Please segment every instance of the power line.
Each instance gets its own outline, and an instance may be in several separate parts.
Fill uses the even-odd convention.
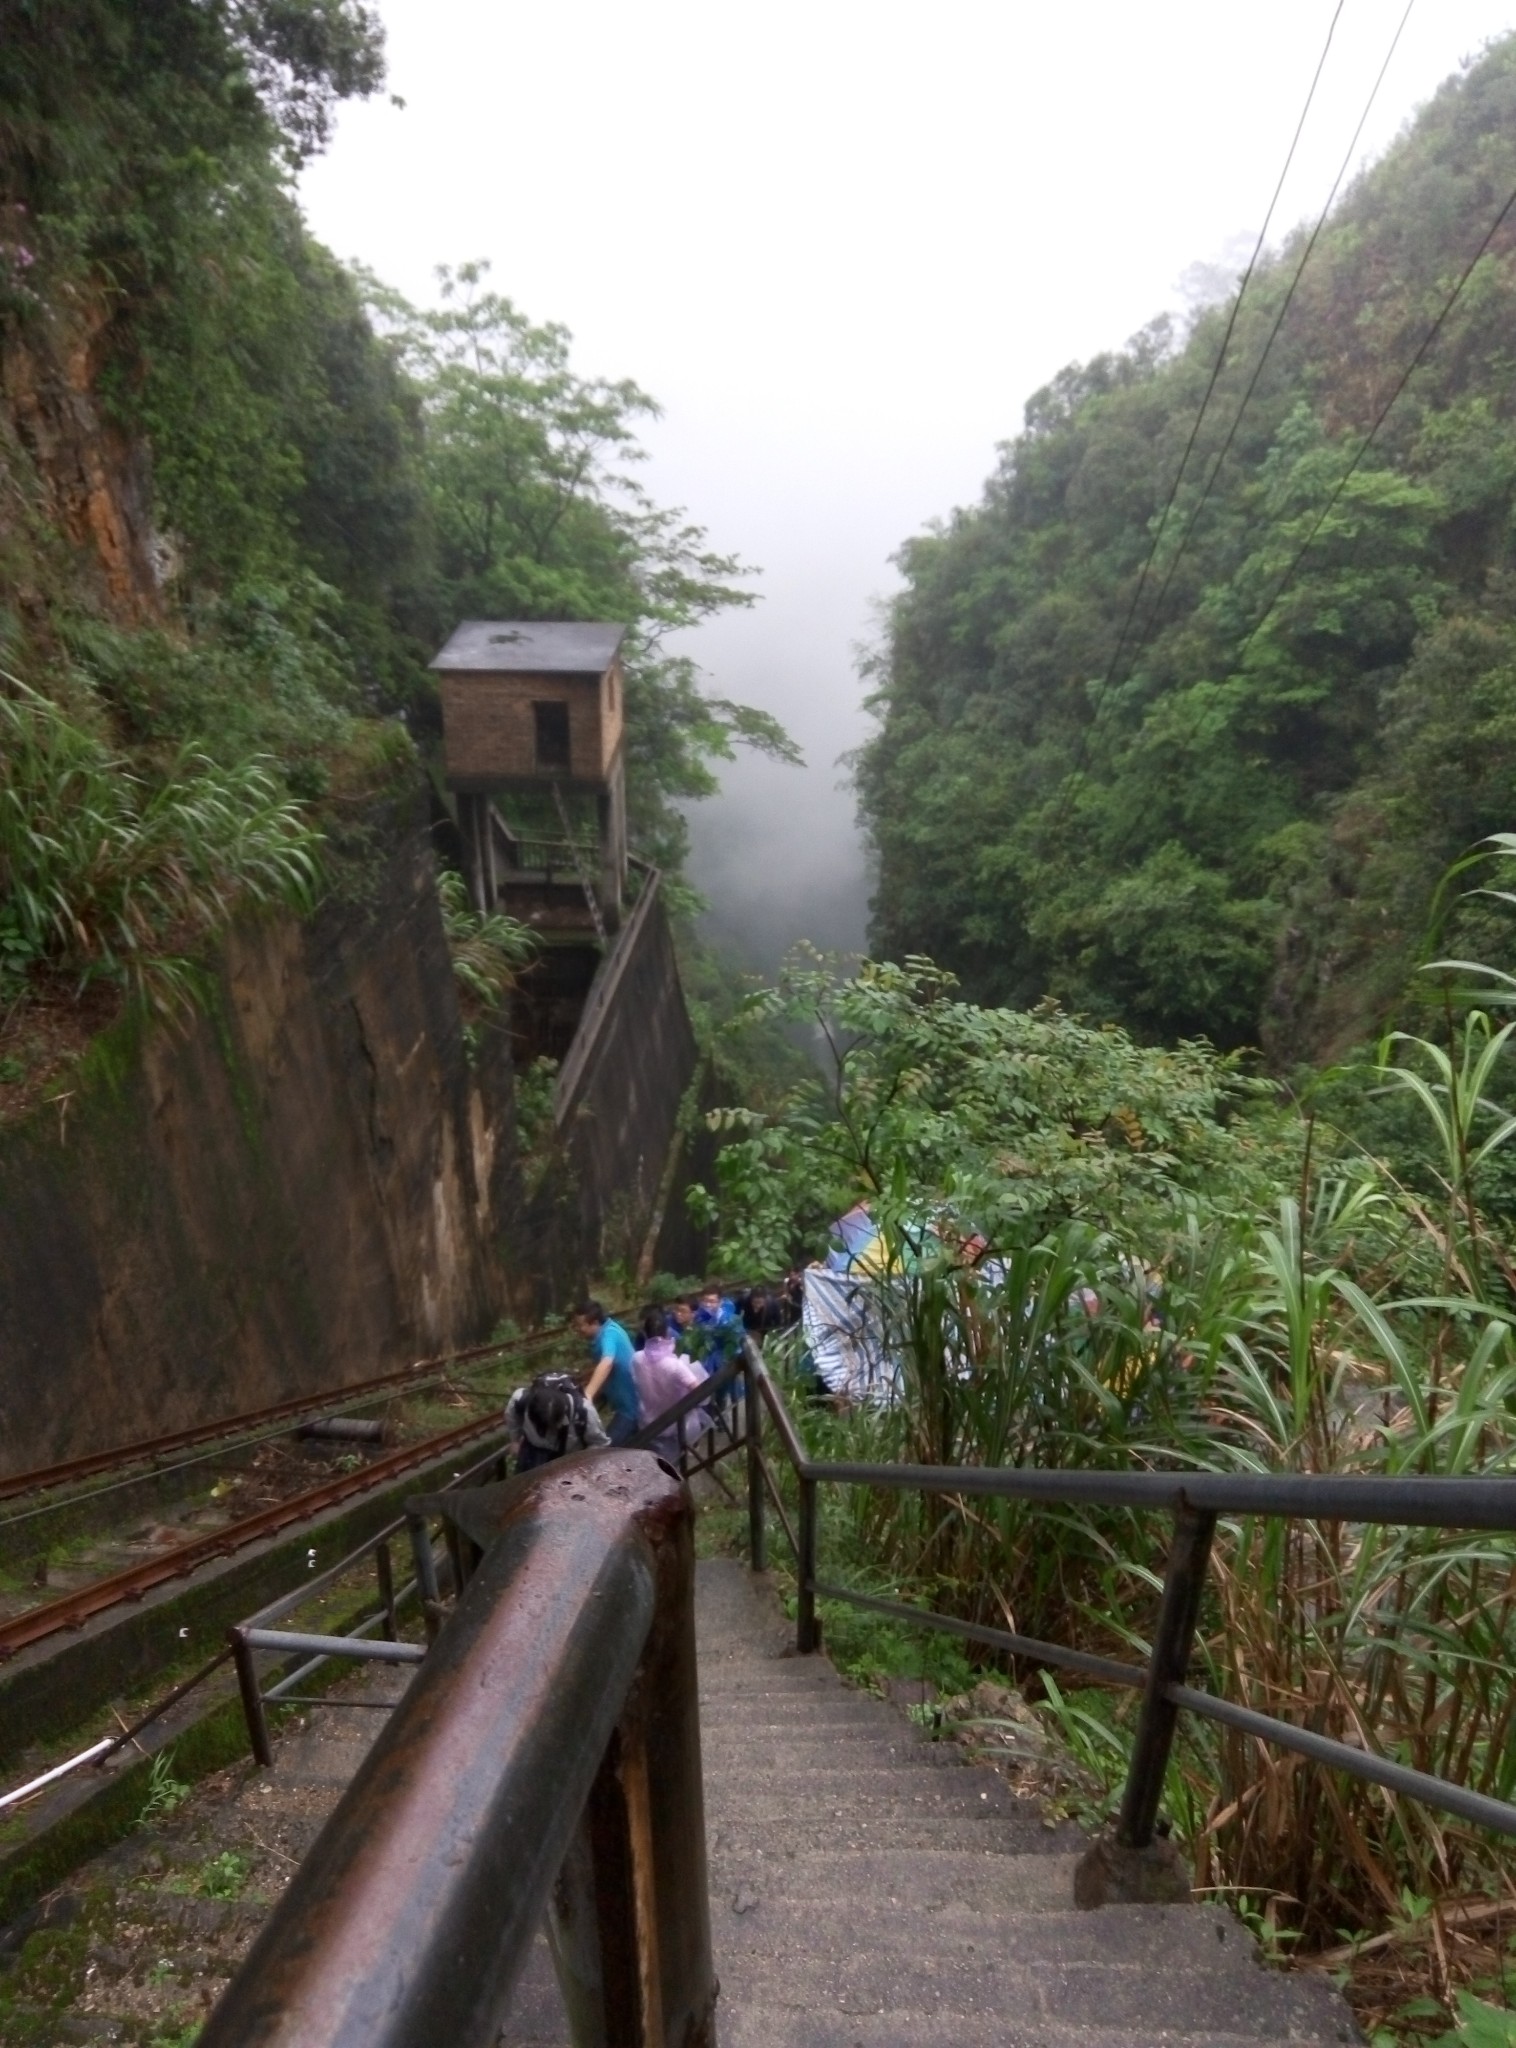
[[[1354,154],[1416,0],[1408,1],[1336,176],[1305,247],[1228,432],[1197,503],[1191,513],[1144,630],[1126,671],[1130,677],[1157,628],[1173,580],[1238,432],[1244,414],[1256,388]]]
[[[1271,598],[1234,657],[1239,665],[1278,603],[1402,393],[1437,338],[1477,266],[1516,204],[1516,186],[1510,193],[1369,430],[1353,458],[1273,592]]]
[[[1268,231],[1291,167],[1328,56],[1345,0],[1338,0],[1315,72],[1265,218],[1237,291],[1210,377],[1138,581],[1102,686],[1101,703],[1108,694],[1184,476],[1225,363],[1244,298],[1265,244]]]

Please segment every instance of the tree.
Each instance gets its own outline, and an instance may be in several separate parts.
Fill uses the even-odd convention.
[[[684,826],[673,800],[706,796],[716,787],[709,764],[744,744],[793,762],[799,753],[772,716],[707,692],[691,659],[667,652],[665,637],[727,607],[753,603],[741,563],[708,547],[706,535],[683,511],[655,504],[636,474],[639,423],[658,414],[656,402],[631,381],[581,377],[572,366],[570,333],[559,324],[535,325],[511,300],[487,288],[488,264],[477,262],[440,270],[439,305],[418,309],[371,277],[362,279],[368,299],[416,394],[423,424],[424,477],[439,548],[434,606],[439,625],[461,617],[596,618],[625,621],[630,797],[633,823],[644,849],[672,868],[683,858]]]
[[[1498,807],[1516,787],[1516,688],[1503,642],[1516,569],[1516,426],[1507,343],[1516,287],[1516,229],[1504,228],[1472,274],[1368,452],[1363,442],[1516,179],[1516,37],[1451,81],[1382,161],[1349,192],[1313,250],[1261,373],[1252,384],[1305,246],[1301,237],[1256,271],[1242,305],[1203,308],[1185,337],[1149,329],[1118,354],[1070,367],[1033,399],[977,503],[904,546],[903,581],[867,670],[878,729],[856,764],[861,809],[879,856],[872,942],[880,953],[932,953],[981,1001],[1029,1003],[1046,994],[1154,1037],[1204,1032],[1226,1047],[1259,1043],[1276,1066],[1334,1054],[1378,1028],[1405,985],[1437,876],[1473,837],[1512,822]],[[1232,313],[1237,316],[1212,408],[1174,487]]]
[[[1288,1173],[1294,1154],[1284,1126],[1234,1115],[1259,1090],[1205,1045],[1148,1051],[1119,1030],[1092,1030],[1050,1004],[1031,1012],[982,1007],[959,998],[953,978],[926,959],[866,964],[852,977],[840,978],[824,960],[803,950],[792,958],[779,985],[750,997],[733,1023],[780,1020],[814,1044],[820,1064],[768,1112],[739,1106],[716,1112],[712,1121],[730,1135],[719,1155],[719,1194],[707,1200],[721,1227],[716,1258],[736,1270],[771,1270],[824,1249],[830,1222],[863,1199],[898,1244],[931,1224],[984,1240],[998,1255],[1074,1220],[1094,1230],[1118,1228],[1155,1258],[1201,1194],[1212,1217],[1242,1211],[1269,1194],[1274,1173]]]

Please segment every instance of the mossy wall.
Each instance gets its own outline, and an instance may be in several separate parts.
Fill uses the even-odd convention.
[[[487,1334],[503,1304],[498,1240],[510,1220],[516,1169],[508,1047],[499,1033],[481,1074],[469,1069],[420,803],[408,796],[374,814],[322,910],[305,922],[284,915],[237,928],[222,949],[208,1006],[178,1027],[120,1025],[95,1046],[67,1097],[0,1135],[0,1474],[9,1474],[359,1380]]]

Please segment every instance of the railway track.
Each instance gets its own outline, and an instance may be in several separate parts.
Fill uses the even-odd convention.
[[[455,1428],[406,1445],[355,1470],[345,1472],[240,1519],[165,1550],[128,1569],[94,1581],[0,1624],[0,1662],[52,1634],[81,1626],[85,1621],[122,1603],[138,1600],[154,1587],[185,1576],[252,1543],[314,1517],[339,1504],[499,1430],[499,1417],[475,1417]]]
[[[0,1665],[47,1637],[78,1628],[90,1619],[325,1512],[486,1436],[498,1423],[498,1398],[481,1389],[475,1397],[484,1409],[451,1428],[411,1439],[354,1467],[350,1448],[340,1469],[308,1487],[287,1458],[274,1483],[294,1489],[243,1514],[214,1522],[121,1568],[110,1568],[137,1544],[105,1541],[94,1576],[49,1598],[39,1598],[47,1578],[50,1517],[119,1515],[105,1496],[224,1459],[233,1482],[247,1478],[246,1456],[262,1455],[301,1424],[417,1396],[488,1366],[531,1354],[563,1340],[564,1330],[556,1325],[435,1357],[317,1396],[279,1402],[216,1423],[165,1434],[0,1479],[0,1549],[10,1548],[13,1562],[38,1557],[43,1569],[23,1590],[13,1574],[0,1603]],[[202,1470],[189,1485],[205,1491],[213,1474]],[[266,1493],[270,1475],[260,1470],[254,1475]],[[4,1611],[19,1599],[28,1602],[18,1611]],[[172,1532],[153,1530],[153,1541]]]
[[[226,1419],[0,1478],[0,1502],[68,1487],[101,1474],[116,1475],[137,1467],[151,1469],[184,1450],[216,1445],[230,1450],[257,1439],[278,1426],[346,1413],[399,1391],[417,1391],[442,1379],[460,1365],[522,1351],[549,1342],[562,1332],[538,1329],[520,1336],[418,1361],[398,1370],[316,1396],[291,1399]]]

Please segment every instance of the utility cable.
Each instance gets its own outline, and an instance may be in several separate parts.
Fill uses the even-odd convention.
[[[1189,517],[1149,618],[1127,667],[1127,678],[1132,674],[1157,629],[1169,590],[1238,432],[1243,417],[1252,398],[1343,181],[1354,158],[1357,146],[1416,1],[1408,1],[1336,176],[1305,247],[1228,432],[1200,496]]]
[[[1516,205],[1516,190],[1514,186],[1353,457],[1284,573],[1264,609],[1233,659],[1239,665],[1279,602],[1321,530],[1415,372],[1435,342],[1474,271]]]
[[[1108,694],[1201,429],[1223,369],[1247,290],[1263,251],[1271,222],[1288,176],[1332,45],[1345,0],[1338,1],[1290,146],[1266,214],[1234,300],[1210,377],[1138,581],[1102,686],[1101,703]]]

